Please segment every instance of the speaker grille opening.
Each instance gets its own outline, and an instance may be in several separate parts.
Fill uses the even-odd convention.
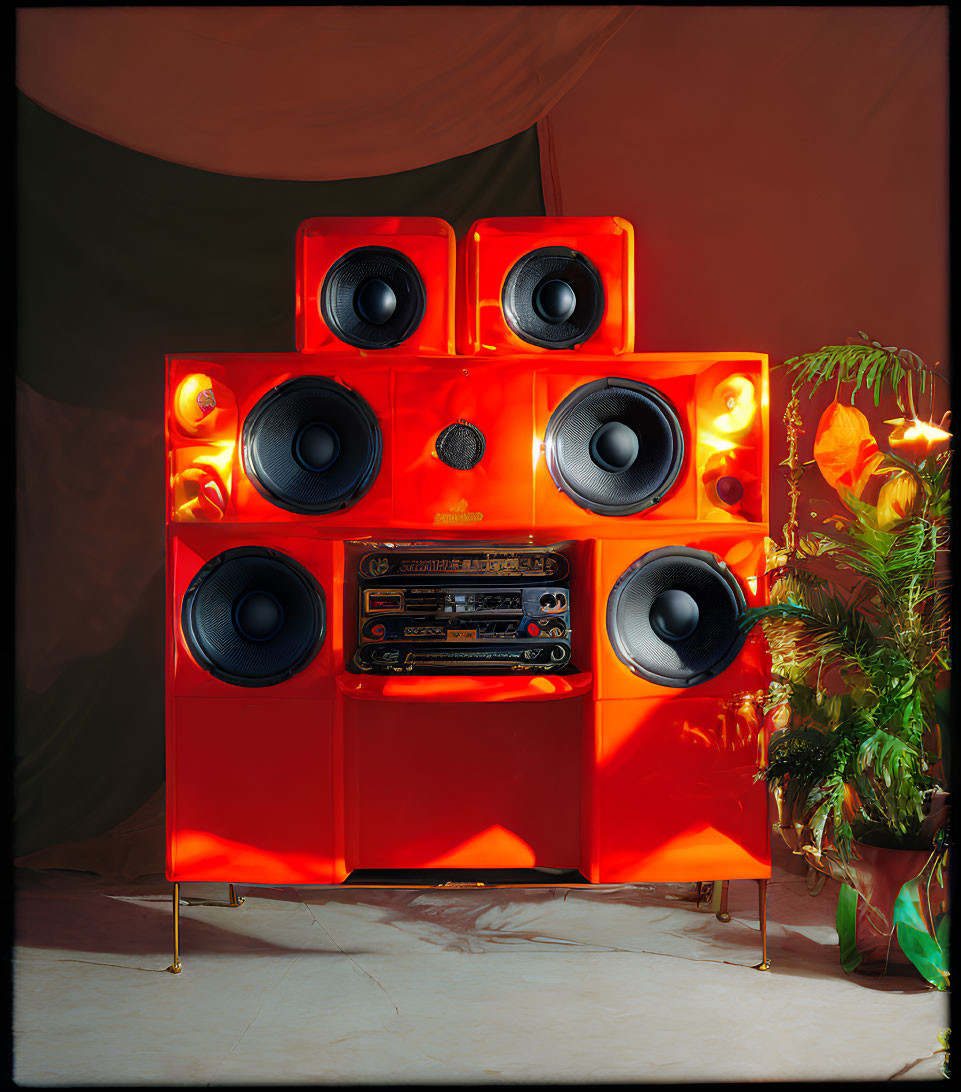
[[[374,411],[358,394],[326,377],[309,376],[287,381],[264,395],[248,414],[243,427],[242,448],[245,470],[255,487],[270,502],[289,511],[306,514],[325,514],[349,507],[367,492],[379,471],[382,449],[382,435]]]
[[[360,247],[347,252],[332,265],[326,275],[318,297],[322,318],[332,333],[347,344],[360,348],[372,350],[397,347],[412,335],[424,317],[426,306],[426,290],[418,270],[402,252],[387,247]]]
[[[669,401],[651,386],[626,379],[605,378],[577,388],[560,403],[549,420],[545,437],[545,451],[548,469],[556,485],[579,506],[597,514],[618,516],[638,513],[658,503],[679,476],[684,456],[684,439],[679,417]]]
[[[678,688],[697,685],[721,673],[734,660],[746,638],[736,627],[747,602],[732,572],[711,553],[680,546],[670,546],[648,552],[632,564],[615,583],[608,600],[607,619],[608,636],[619,659],[636,674],[659,685]]]
[[[305,568],[286,555],[264,548],[249,546],[226,550],[205,564],[190,583],[182,602],[181,621],[184,638],[197,664],[218,679],[238,686],[261,687],[279,684],[305,668],[319,651],[325,636],[325,600],[322,588]]]
[[[569,349],[586,341],[597,331],[604,313],[605,299],[601,276],[585,255],[564,247],[545,247],[529,252],[514,265],[506,277],[502,293],[502,308],[507,326],[525,342],[547,349]]]

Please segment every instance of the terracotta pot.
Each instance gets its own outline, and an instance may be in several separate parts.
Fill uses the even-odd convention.
[[[913,965],[899,946],[893,916],[894,904],[904,884],[917,877],[931,857],[931,850],[896,849],[871,846],[854,842],[854,859],[850,865],[853,882],[849,883],[859,894],[855,918],[855,943],[862,960],[855,973],[878,975],[891,971],[913,970]],[[944,898],[944,887],[933,881],[930,890],[932,903]]]

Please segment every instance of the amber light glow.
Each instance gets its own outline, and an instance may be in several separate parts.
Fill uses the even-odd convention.
[[[713,424],[715,430],[725,436],[739,435],[751,427],[757,408],[754,385],[750,379],[742,375],[735,375],[727,378],[715,391],[712,408],[716,413],[718,406],[722,410],[714,417]]]
[[[915,418],[911,420],[900,418],[887,421],[884,423],[895,426],[889,437],[889,442],[893,450],[914,459],[924,458],[936,448],[948,442],[952,435],[945,427],[948,415],[938,426],[933,421],[923,422]]]

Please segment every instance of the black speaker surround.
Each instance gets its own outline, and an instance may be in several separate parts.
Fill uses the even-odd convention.
[[[548,469],[556,485],[580,507],[602,515],[619,516],[638,513],[658,503],[672,486],[681,470],[684,456],[684,438],[680,420],[671,403],[650,385],[626,379],[606,378],[576,388],[557,407],[549,419],[545,437],[545,452]]]
[[[319,304],[323,320],[335,335],[350,346],[373,350],[397,347],[414,333],[424,316],[426,308],[426,289],[417,268],[404,254],[391,248],[367,246],[353,249],[340,257],[328,270],[319,294]]]
[[[525,254],[512,268],[503,283],[501,305],[507,326],[525,342],[548,349],[569,349],[588,340],[598,329],[604,314],[605,298],[602,279],[596,268],[585,255],[565,247],[544,247]]]
[[[637,675],[660,685],[681,688],[697,685],[721,673],[734,659],[747,637],[738,628],[738,620],[746,605],[744,594],[726,565],[709,552],[681,546],[669,546],[650,551],[633,563],[616,581],[607,602],[607,633],[618,658]]]
[[[324,643],[326,624],[325,596],[320,585],[302,565],[278,551],[253,546],[232,548],[211,559],[198,571],[184,595],[181,611],[182,631],[190,652],[201,667],[220,680],[243,687],[267,687],[284,681],[307,666]]]
[[[339,383],[323,376],[306,376],[284,382],[263,395],[247,416],[243,426],[242,451],[245,471],[257,490],[270,502],[289,511],[305,514],[326,514],[351,506],[369,489],[379,470],[382,451],[382,434],[374,411],[358,394]]]

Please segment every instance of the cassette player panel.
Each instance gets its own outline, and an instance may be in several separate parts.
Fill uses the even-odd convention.
[[[355,670],[375,674],[503,674],[559,672],[570,665],[570,590],[566,580],[568,565],[564,555],[548,550],[492,548],[488,550],[385,550],[363,556],[359,564],[358,647],[353,660]]]

